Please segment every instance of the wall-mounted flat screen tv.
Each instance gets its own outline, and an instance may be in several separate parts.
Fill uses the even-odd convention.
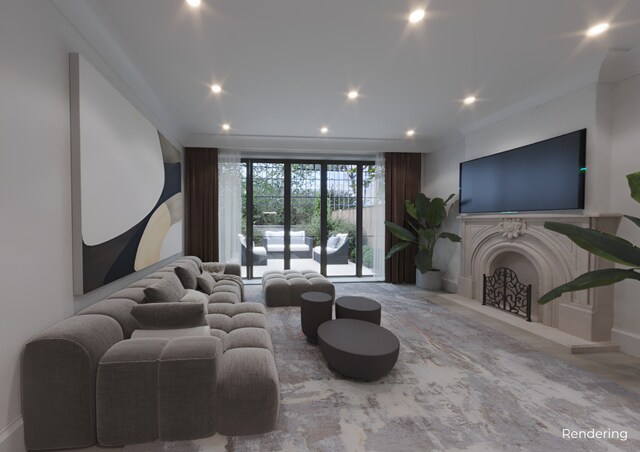
[[[525,211],[570,210],[584,209],[586,129],[578,131],[508,151],[460,163],[460,213],[516,212]]]

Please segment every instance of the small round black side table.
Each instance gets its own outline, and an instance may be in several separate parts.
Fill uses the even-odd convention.
[[[335,305],[336,315],[336,319],[344,318],[361,320],[366,321],[380,325],[381,317],[381,305],[377,302],[369,298],[357,296],[344,296],[337,299]]]
[[[317,292],[308,292],[301,295],[301,318],[302,330],[310,343],[317,344],[317,328],[323,323],[332,319],[333,303],[333,297],[325,293]]]

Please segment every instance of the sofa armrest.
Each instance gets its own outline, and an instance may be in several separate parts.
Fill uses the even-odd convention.
[[[91,314],[71,317],[51,327],[33,338],[27,343],[22,356],[21,383],[25,445],[28,450],[59,449],[90,447],[96,443],[96,375],[100,359],[111,346],[123,340],[123,332],[117,321],[108,316]]]
[[[225,269],[224,273],[226,274],[233,275],[241,277],[241,268],[240,264],[232,263],[228,263],[225,265]]]
[[[313,237],[305,236],[305,243],[309,248],[310,251],[313,247],[314,240]]]

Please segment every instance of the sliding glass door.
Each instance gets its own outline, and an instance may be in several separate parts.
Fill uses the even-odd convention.
[[[284,243],[285,221],[285,163],[257,162],[252,164],[252,200],[249,220],[251,224],[251,231],[248,231],[253,239],[252,253],[253,277],[260,278],[266,270],[284,270]]]
[[[380,187],[372,182],[377,177],[377,182],[381,181],[382,173],[373,162],[357,162],[270,160],[244,159],[243,164],[245,176],[243,180],[243,216],[242,253],[243,277],[259,278],[268,270],[313,270],[328,276],[356,277],[376,275],[374,260],[384,258],[374,249],[383,249],[383,215],[380,206]]]

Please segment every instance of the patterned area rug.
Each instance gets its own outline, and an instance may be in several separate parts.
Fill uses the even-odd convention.
[[[175,443],[157,443],[125,447],[126,451],[333,451],[579,451],[640,450],[640,395],[536,350],[523,342],[467,319],[429,301],[426,293],[412,286],[354,283],[336,285],[338,296],[347,294],[368,296],[382,303],[382,325],[396,334],[400,341],[400,355],[395,367],[384,379],[369,383],[346,379],[328,369],[318,348],[307,343],[301,330],[299,308],[268,308],[270,328],[276,353],[281,387],[281,409],[277,429],[269,434],[249,437],[225,437],[218,435],[203,440]],[[627,439],[562,439],[562,428],[586,431],[627,431]],[[247,301],[262,301],[259,286],[248,286]]]

